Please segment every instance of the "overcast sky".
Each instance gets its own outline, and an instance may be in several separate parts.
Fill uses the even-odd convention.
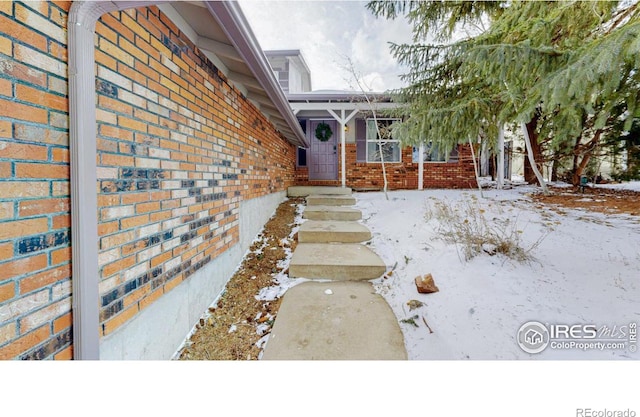
[[[404,19],[388,20],[374,17],[365,7],[366,1],[331,1],[307,0],[290,1],[240,0],[239,3],[263,50],[286,49],[300,49],[311,71],[312,90],[358,89],[350,72],[345,69],[348,56],[352,60],[356,73],[360,74],[371,91],[383,91],[403,86],[398,76],[405,72],[390,54],[388,42],[402,43],[411,42],[411,28]]]

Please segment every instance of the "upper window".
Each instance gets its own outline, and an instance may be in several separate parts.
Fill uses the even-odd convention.
[[[366,120],[366,162],[380,162],[384,159],[384,162],[401,162],[401,153],[399,141],[393,138],[391,128],[394,122],[398,121],[398,119],[375,119],[371,118]]]
[[[424,146],[423,162],[458,162],[458,151],[457,147],[454,147],[447,158],[443,153],[439,151],[438,147],[430,142]],[[419,163],[419,151],[418,147],[413,147],[413,154],[412,163]]]

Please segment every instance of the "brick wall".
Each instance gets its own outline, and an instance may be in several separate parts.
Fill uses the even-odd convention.
[[[294,182],[295,148],[283,139],[257,109],[236,90],[157,7],[151,7],[104,15],[96,26],[96,74],[98,137],[98,206],[100,289],[100,333],[106,336],[239,241],[239,202],[283,190]],[[26,4],[0,1],[0,137],[0,358],[71,358],[69,171],[66,60],[66,14],[69,2],[35,2]]]
[[[471,150],[468,146],[460,145],[459,150],[459,157],[457,162],[424,162],[423,182],[424,188],[472,188],[476,186]],[[382,165],[378,163],[372,163],[356,162],[356,143],[346,143],[346,185],[355,189],[382,189],[384,184]],[[402,152],[402,163],[386,163],[385,168],[387,172],[388,189],[416,189],[418,185],[418,163],[412,163],[412,147],[405,147]],[[340,181],[342,168],[339,166],[338,181],[308,181],[308,167],[297,167],[296,172],[296,185],[341,185]]]
[[[71,302],[69,166],[67,101],[66,34],[66,16],[70,2],[30,2],[22,3],[2,1],[0,5],[0,358],[41,358],[50,357],[64,359],[71,357]]]

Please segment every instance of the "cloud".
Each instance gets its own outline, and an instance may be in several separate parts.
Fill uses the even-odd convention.
[[[349,56],[352,61],[356,72],[361,75],[374,90],[381,91],[402,86],[398,76],[404,72],[390,54],[388,42],[392,41],[398,43],[411,41],[411,29],[405,20],[394,20],[376,19],[365,7],[366,2],[358,1],[287,1],[241,0],[240,5],[263,49],[300,49],[311,71],[313,89],[351,89],[355,83],[353,75],[345,69]]]

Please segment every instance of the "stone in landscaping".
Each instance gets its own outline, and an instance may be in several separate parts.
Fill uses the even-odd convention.
[[[416,286],[419,293],[431,293],[438,292],[439,288],[435,284],[434,280],[431,273],[421,276],[416,277],[415,280]]]

